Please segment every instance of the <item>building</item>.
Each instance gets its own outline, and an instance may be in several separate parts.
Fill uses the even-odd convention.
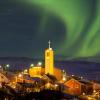
[[[50,47],[50,43],[51,43],[49,40],[48,44],[49,42],[49,48],[45,50],[45,68],[41,66],[37,65],[38,66],[31,66],[29,69],[29,73],[30,77],[40,77],[41,78],[44,74],[48,74],[53,75],[58,79],[56,80],[61,80],[62,76],[62,71],[58,68],[54,67],[54,52],[52,48]]]
[[[31,67],[29,70],[29,73],[30,77],[41,77],[44,73],[45,69],[43,67],[39,66],[33,66],[35,67]]]
[[[61,80],[62,78],[62,73],[61,69],[54,67],[54,76],[55,76],[57,80]]]
[[[100,89],[100,82],[94,81],[93,84],[93,90],[99,91]]]
[[[45,74],[49,74],[54,75],[54,52],[52,48],[51,49],[50,44],[51,42],[49,40],[48,44],[49,42],[49,48],[45,50]]]
[[[70,94],[75,95],[79,95],[84,93],[87,94],[92,94],[93,90],[93,84],[87,81],[78,80],[71,78],[73,79],[71,79],[63,84],[68,87],[68,91],[66,91]]]
[[[0,83],[4,83],[2,82],[7,83],[9,82],[9,79],[6,77],[7,76],[2,73],[0,73]]]

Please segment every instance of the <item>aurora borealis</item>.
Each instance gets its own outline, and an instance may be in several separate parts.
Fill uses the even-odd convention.
[[[55,51],[56,55],[61,55],[63,58],[63,55],[66,59],[67,57],[72,58],[82,57],[99,56],[100,54],[100,45],[99,47],[100,39],[100,0],[13,0],[8,0],[10,1],[4,0],[5,1],[0,0],[0,42],[0,46],[1,51],[0,55],[3,56],[10,56],[8,55],[15,56],[21,56],[34,57],[39,56],[37,57],[43,56],[44,49],[47,48],[47,44],[48,40],[52,40],[52,45]]]

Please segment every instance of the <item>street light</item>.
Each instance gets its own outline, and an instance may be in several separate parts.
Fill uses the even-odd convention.
[[[1,64],[0,67],[1,68],[2,68]]]
[[[8,64],[7,64],[4,66],[4,70],[7,71],[9,69],[10,65]]]
[[[8,64],[5,66],[8,68],[11,66]]]
[[[22,76],[22,74],[19,74],[18,77],[21,78]]]
[[[42,62],[38,62],[38,65],[41,66],[42,64]]]
[[[57,85],[59,84],[55,84],[55,87],[59,86]]]
[[[73,77],[76,75],[71,75]]]
[[[82,75],[80,78],[83,79]]]
[[[23,74],[19,74],[18,76],[19,80],[20,78],[23,84]]]
[[[66,81],[66,77],[64,76],[62,80],[65,81]]]
[[[33,64],[29,65],[32,67],[35,65]]]
[[[28,74],[28,70],[26,68],[23,73],[26,74]]]

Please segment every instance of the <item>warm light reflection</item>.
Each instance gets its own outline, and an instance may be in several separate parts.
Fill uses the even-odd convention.
[[[19,74],[18,77],[21,78],[22,76],[22,74]]]

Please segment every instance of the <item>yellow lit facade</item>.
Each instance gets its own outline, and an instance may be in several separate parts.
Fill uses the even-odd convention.
[[[44,73],[44,68],[36,66],[33,67],[29,69],[29,73],[30,77],[41,77]]]
[[[55,76],[57,80],[61,80],[62,78],[62,71],[58,68],[54,67],[54,76]]]
[[[54,53],[51,47],[50,46],[50,41],[49,43],[49,47],[46,51],[45,49],[45,74],[49,74],[54,75]]]
[[[55,75],[54,76],[58,79],[56,80],[61,80],[62,76],[62,73],[60,69],[55,67],[54,66],[54,52],[52,48],[50,46],[50,41],[49,44],[49,48],[45,50],[45,68],[44,68],[40,66],[39,67],[39,63],[38,66],[33,66],[33,63],[32,66],[34,67],[29,68],[29,73],[30,77],[41,77],[45,74]]]

